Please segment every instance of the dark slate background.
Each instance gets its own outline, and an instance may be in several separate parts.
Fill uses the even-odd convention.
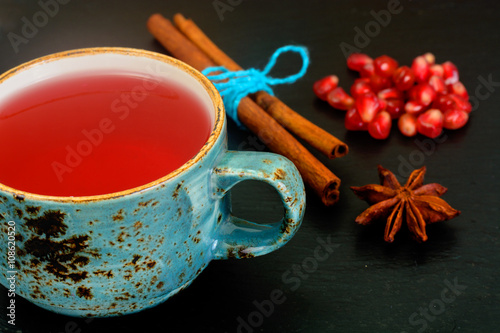
[[[380,25],[373,14],[385,10],[392,1],[261,1],[219,0],[211,1],[150,0],[134,1],[62,0],[58,13],[15,50],[6,36],[11,32],[21,35],[23,25],[42,9],[38,1],[18,0],[0,0],[0,72],[37,57],[68,49],[98,46],[122,46],[165,52],[146,30],[146,19],[156,11],[170,18],[178,11],[191,18],[224,50],[244,67],[262,68],[276,48],[289,44],[306,45],[310,51],[311,64],[306,76],[295,84],[277,87],[275,93],[295,110],[345,141],[350,147],[349,156],[331,161],[317,155],[342,181],[340,202],[326,209],[310,190],[305,218],[297,235],[281,250],[259,258],[213,262],[190,287],[160,306],[140,313],[119,318],[86,320],[56,315],[18,299],[15,328],[6,323],[6,310],[0,310],[0,332],[32,333],[175,332],[497,332],[500,312],[499,265],[499,195],[500,55],[500,4],[495,1],[401,1],[397,12]],[[356,76],[346,68],[344,55],[340,46],[346,43],[374,57],[387,54],[408,65],[415,56],[431,51],[440,63],[450,59],[459,68],[461,80],[474,98],[475,108],[466,127],[456,131],[446,131],[440,143],[423,137],[405,138],[395,128],[385,142],[371,139],[367,133],[348,133],[343,126],[343,113],[316,99],[311,90],[314,81],[328,74],[338,74],[342,87],[349,88]],[[366,227],[356,225],[353,219],[368,206],[350,193],[349,186],[378,182],[377,164],[394,171],[403,182],[411,169],[427,165],[426,182],[439,182],[450,189],[443,198],[463,213],[458,218],[427,227],[429,239],[426,244],[415,244],[407,232],[401,232],[393,245],[383,242],[383,224]],[[282,210],[277,194],[267,185],[246,181],[233,190],[234,212],[239,216],[263,223],[281,218]],[[261,150],[261,144],[254,141],[255,136],[229,123],[230,149]],[[291,56],[281,59],[275,75],[286,75],[299,69],[297,58]],[[314,250],[321,245],[328,255],[323,261],[315,259]],[[7,306],[7,290],[0,287],[0,309]],[[358,34],[372,28],[364,41]]]

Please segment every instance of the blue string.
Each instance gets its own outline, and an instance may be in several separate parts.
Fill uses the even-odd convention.
[[[293,83],[305,75],[310,61],[306,47],[288,45],[277,49],[271,57],[267,65],[262,71],[252,68],[233,72],[221,66],[207,68],[201,72],[210,79],[223,98],[225,108],[228,116],[236,122],[238,126],[243,127],[237,116],[237,109],[241,99],[250,94],[259,91],[265,91],[274,96],[274,94],[270,86],[281,84],[289,84]],[[275,78],[268,75],[276,63],[278,57],[284,52],[294,52],[299,54],[302,58],[302,67],[298,73],[282,78]],[[213,73],[220,72],[217,74]]]

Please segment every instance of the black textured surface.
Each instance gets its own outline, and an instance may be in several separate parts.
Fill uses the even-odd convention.
[[[331,161],[318,157],[342,179],[340,202],[328,209],[309,191],[305,219],[297,235],[281,250],[259,258],[213,262],[189,288],[156,308],[121,318],[85,320],[55,315],[18,298],[15,328],[6,323],[7,291],[0,289],[0,332],[60,333],[147,332],[497,332],[500,313],[499,262],[499,181],[500,69],[500,4],[494,1],[400,1],[401,12],[390,16],[390,22],[379,25],[372,14],[388,8],[389,1],[246,1],[232,0],[200,1],[131,1],[65,0],[53,17],[15,50],[8,38],[10,31],[22,36],[22,26],[42,9],[38,1],[0,0],[0,72],[37,57],[68,49],[97,46],[125,46],[165,52],[146,30],[146,19],[156,11],[170,18],[178,11],[193,19],[218,45],[243,66],[262,68],[275,49],[285,44],[300,44],[309,47],[311,64],[306,76],[294,85],[277,87],[275,93],[295,110],[344,140],[350,147],[349,156]],[[343,113],[316,99],[310,89],[314,81],[328,74],[338,74],[342,87],[349,88],[356,76],[346,68],[341,42],[349,44],[372,56],[387,54],[408,65],[415,56],[431,50],[439,63],[450,59],[459,68],[462,81],[478,102],[466,127],[457,131],[447,131],[441,144],[421,137],[405,138],[395,128],[387,141],[375,141],[365,133],[348,133],[343,126]],[[428,169],[425,182],[438,182],[450,189],[443,198],[463,213],[458,218],[427,227],[429,241],[425,244],[414,244],[407,232],[399,233],[394,244],[383,243],[383,225],[365,227],[356,225],[353,219],[368,206],[352,194],[348,186],[378,182],[377,163],[392,170],[404,181],[410,168],[426,165]],[[234,210],[239,216],[263,222],[277,220],[283,209],[274,191],[260,183],[246,182],[234,189]],[[229,123],[230,148],[259,150],[262,146],[251,133],[240,130]],[[294,57],[285,57],[276,70],[276,75],[294,72],[298,66]],[[372,29],[368,40],[356,40],[356,30]],[[214,7],[226,5],[219,13]],[[487,88],[483,80],[492,82]]]

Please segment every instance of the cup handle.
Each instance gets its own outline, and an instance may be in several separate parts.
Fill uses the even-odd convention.
[[[227,151],[213,170],[214,190],[215,197],[219,199],[229,199],[224,197],[233,186],[244,180],[258,180],[268,183],[276,189],[280,196],[285,209],[284,217],[279,222],[267,224],[259,224],[242,219],[229,214],[227,219],[220,221],[214,252],[214,259],[241,258],[247,258],[266,254],[279,248],[289,241],[298,229],[301,223],[305,210],[305,193],[303,181],[297,169],[293,163],[281,155],[263,152]]]

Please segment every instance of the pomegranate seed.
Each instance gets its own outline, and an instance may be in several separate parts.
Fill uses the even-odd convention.
[[[353,98],[346,93],[342,87],[337,87],[328,93],[327,98],[328,103],[333,107],[340,110],[347,110],[353,106],[355,102]]]
[[[377,96],[380,106],[379,104],[379,109],[382,110],[386,110],[387,104],[387,100],[386,100],[382,98],[378,98]]]
[[[411,97],[414,97],[414,100],[425,106],[429,106],[434,100],[436,97],[436,92],[429,83],[419,83],[415,88],[414,95]]]
[[[451,98],[449,94],[438,94],[432,105],[432,108],[436,108],[441,110],[444,112],[449,109],[453,109],[456,108],[455,101]]]
[[[367,64],[368,63],[372,63],[373,59],[367,55],[366,54],[358,53],[353,53],[348,56],[347,61],[347,67],[352,70],[358,71],[359,72],[363,66]]]
[[[426,82],[429,76],[429,68],[430,68],[429,64],[426,59],[422,56],[417,56],[413,61],[411,68],[412,69],[415,76],[416,81],[419,82]]]
[[[421,134],[431,138],[435,138],[441,134],[443,127],[443,114],[440,110],[436,109],[430,109],[417,117],[417,131]]]
[[[466,100],[469,100],[469,95],[464,85],[459,81],[456,82],[448,86],[449,92],[460,96]]]
[[[347,130],[356,131],[360,131],[367,130],[368,128],[368,123],[363,122],[356,108],[354,107],[348,110],[346,114],[345,121],[345,126]]]
[[[436,93],[446,94],[448,89],[447,88],[442,77],[436,75],[432,75],[429,79],[428,84],[434,89]]]
[[[378,99],[375,94],[371,93],[367,93],[356,98],[355,105],[361,118],[364,122],[368,123],[373,120],[375,116],[380,109],[380,103]]]
[[[370,78],[370,83],[372,87],[374,92],[377,92],[381,90],[389,88],[392,86],[392,82],[390,78],[388,77],[384,77],[376,75],[372,75]]]
[[[446,85],[450,85],[455,83],[455,82],[459,81],[459,75],[457,67],[452,63],[452,62],[448,61],[442,64],[443,70],[443,76]]]
[[[461,96],[456,94],[448,94],[449,98],[454,102],[455,107],[468,113],[470,113],[472,109],[470,102]]]
[[[410,88],[410,89],[406,91],[406,96],[408,100],[416,100],[418,95],[418,93],[417,95],[419,89],[418,85],[416,85]]]
[[[445,112],[443,116],[444,117],[443,122],[443,126],[444,128],[453,130],[458,129],[464,126],[467,122],[469,118],[469,117],[468,113],[462,110],[456,109],[450,109]]]
[[[373,62],[369,62],[371,63],[368,63],[361,68],[359,72],[361,78],[368,78],[374,75],[375,75],[375,68]]]
[[[458,109],[470,113],[472,108],[470,103],[467,100],[460,96],[455,94],[447,94],[445,95],[439,95],[436,99],[432,106],[434,108],[438,108],[444,112],[453,109]]]
[[[403,95],[402,92],[395,88],[388,88],[386,89],[381,90],[377,93],[377,97],[384,99],[403,99]]]
[[[415,80],[415,76],[412,70],[407,66],[402,66],[397,69],[396,70],[393,75],[393,80],[397,89],[401,90],[399,91],[404,91],[410,89],[414,84]]]
[[[425,106],[416,101],[408,101],[404,106],[404,110],[408,113],[415,115],[417,115],[424,111],[426,108]]]
[[[433,53],[429,52],[428,52],[423,55],[423,56],[429,65],[433,65],[435,62],[435,57]]]
[[[416,135],[417,133],[417,118],[411,114],[406,113],[401,116],[398,121],[398,127],[401,133],[406,136],[411,137]]]
[[[380,111],[368,125],[368,131],[371,136],[376,139],[385,139],[389,136],[392,124],[391,117],[389,113],[385,111]]]
[[[430,66],[429,71],[430,76],[438,76],[442,78],[444,74],[444,70],[442,65],[438,64],[433,64],[435,65]]]
[[[386,106],[383,110],[387,111],[391,116],[391,118],[396,119],[400,117],[404,112],[405,103],[404,103],[403,99],[389,99],[387,100],[386,101]]]
[[[369,78],[359,78],[361,79],[356,79],[351,87],[350,92],[352,97],[356,99],[361,95],[368,93],[372,93],[372,89]]]
[[[385,77],[391,77],[396,69],[397,69],[399,65],[397,61],[391,57],[390,57],[386,55],[381,55],[383,56],[378,57],[373,61],[375,68],[375,73],[380,76]]]
[[[317,81],[313,84],[313,90],[316,96],[322,100],[326,101],[328,93],[332,90],[337,87],[339,79],[336,75],[329,75]]]

